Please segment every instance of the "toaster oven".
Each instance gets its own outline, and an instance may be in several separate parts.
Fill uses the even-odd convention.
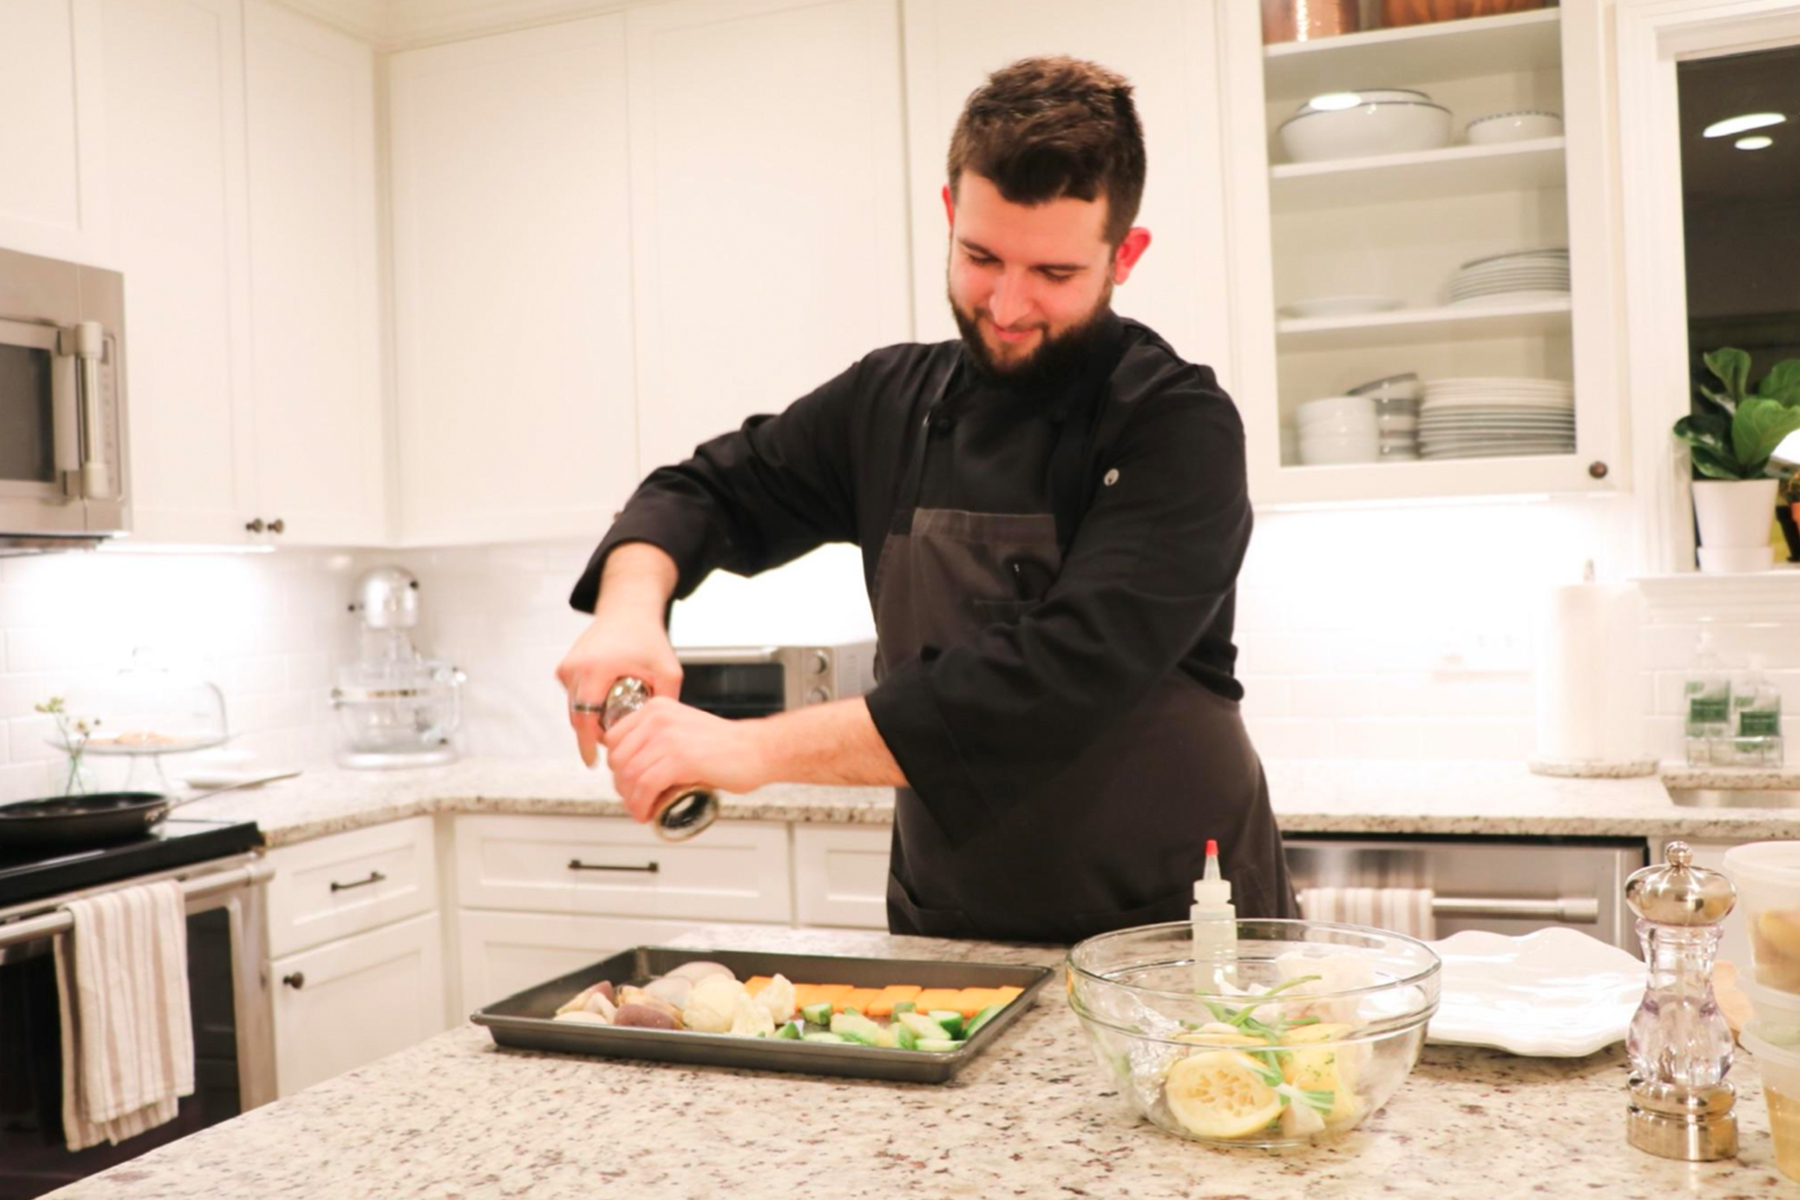
[[[873,640],[817,645],[676,648],[683,669],[682,702],[729,719],[756,718],[863,694],[874,687],[875,644]]]

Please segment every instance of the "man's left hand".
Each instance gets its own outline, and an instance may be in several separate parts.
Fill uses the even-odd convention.
[[[664,697],[655,697],[604,735],[608,766],[621,799],[636,821],[648,822],[657,799],[673,786],[701,784],[732,793],[747,793],[769,782],[754,722],[734,722]]]

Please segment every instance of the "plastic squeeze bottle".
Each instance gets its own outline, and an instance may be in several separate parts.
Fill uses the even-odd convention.
[[[1194,901],[1191,910],[1194,987],[1197,992],[1220,994],[1223,990],[1222,984],[1235,985],[1235,972],[1237,935],[1235,907],[1231,899],[1231,883],[1222,877],[1216,840],[1209,839],[1206,844],[1206,858],[1203,877],[1192,885]]]

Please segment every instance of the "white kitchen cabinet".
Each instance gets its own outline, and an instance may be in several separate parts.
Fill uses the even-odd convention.
[[[887,930],[886,892],[892,835],[890,826],[836,826],[797,824],[794,828],[794,872],[796,923],[802,926],[836,926]]]
[[[271,962],[278,1097],[284,1097],[424,1040],[448,1027],[440,925],[436,911],[396,924],[329,943]]]
[[[704,926],[698,922],[531,912],[492,912],[464,909],[459,912],[461,1008],[468,1013],[637,945],[661,945]]]
[[[271,956],[279,958],[306,948],[373,929],[433,910],[439,905],[435,829],[432,817],[419,816],[279,847],[271,851],[268,859],[275,872],[268,889],[268,915]]]
[[[1008,0],[972,5],[953,0],[905,0],[905,47],[915,319],[920,340],[941,340],[958,336],[945,297],[948,226],[940,198],[950,137],[967,96],[994,70],[1029,55],[1078,53],[1128,77],[1145,131],[1149,175],[1138,223],[1152,231],[1152,246],[1130,279],[1115,295],[1114,308],[1155,328],[1188,360],[1211,364],[1223,379],[1230,379],[1229,299],[1220,270],[1227,257],[1224,189],[1231,175],[1223,161],[1218,120],[1219,54],[1213,0],[1139,0],[1126,20],[1117,9],[1085,0]]]
[[[469,908],[675,919],[757,921],[787,924],[792,920],[787,827],[776,822],[720,821],[703,837],[677,844],[660,840],[648,827],[623,817],[470,815],[456,818],[457,904]]]
[[[399,454],[400,540],[407,545],[598,536],[637,481],[625,16],[614,14],[398,54],[389,61]]]
[[[627,11],[628,63],[640,463],[645,470],[686,457],[702,441],[738,426],[751,413],[778,411],[872,349],[911,338],[899,24],[893,0],[673,0]]]
[[[1255,5],[1220,5],[1222,79],[1219,96],[1225,136],[1230,253],[1219,265],[1230,294],[1234,371],[1228,381],[1245,414],[1251,497],[1261,505],[1529,493],[1606,494],[1629,485],[1621,400],[1616,238],[1608,193],[1605,4],[1585,4],[1264,46]],[[1554,379],[1574,385],[1575,452],[1323,466],[1299,461],[1296,419],[1299,405],[1408,371],[1424,379],[1503,376]],[[1452,112],[1452,144],[1437,150],[1312,163],[1285,162],[1277,128],[1314,95],[1372,87],[1421,89]],[[1448,285],[1461,265],[1492,256],[1548,247],[1570,248],[1571,293],[1567,298],[1531,293],[1453,306]],[[1481,116],[1533,108],[1562,113],[1566,137],[1485,146],[1464,144],[1463,127]],[[1342,296],[1388,297],[1401,308],[1346,316],[1278,316],[1278,305]]]
[[[0,248],[108,267],[104,161],[105,124],[100,0],[7,0],[0,4],[0,164]]]
[[[124,275],[130,354],[130,483],[136,539],[225,544],[247,540],[245,525],[255,513],[255,465],[253,461],[242,14],[239,0],[104,0],[103,13],[106,106],[109,141],[106,157],[114,264]]]
[[[386,423],[380,359],[374,80],[374,53],[369,46],[265,0],[248,0],[244,9],[245,34],[255,460],[257,512],[276,544],[361,545],[386,543]]]

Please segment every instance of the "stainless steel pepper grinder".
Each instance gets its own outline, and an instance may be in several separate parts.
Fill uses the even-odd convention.
[[[669,789],[658,798],[651,821],[654,830],[663,840],[680,841],[693,837],[710,826],[718,815],[719,806],[716,794],[706,787],[695,785],[679,785]],[[627,676],[615,681],[605,699],[600,716],[602,728],[609,729],[618,721],[641,708],[651,697],[652,691],[648,684],[638,678]]]
[[[1722,931],[1719,925],[1735,905],[1736,889],[1725,875],[1693,865],[1690,846],[1679,841],[1668,844],[1665,865],[1640,868],[1626,881],[1626,901],[1639,918],[1636,924],[1649,973],[1645,996],[1629,1026],[1627,1045],[1631,1066],[1627,1131],[1629,1144],[1650,1154],[1686,1161],[1708,1161],[1735,1156],[1738,1146],[1734,1088],[1726,1079],[1733,1061],[1733,1036],[1713,997],[1712,971]]]

